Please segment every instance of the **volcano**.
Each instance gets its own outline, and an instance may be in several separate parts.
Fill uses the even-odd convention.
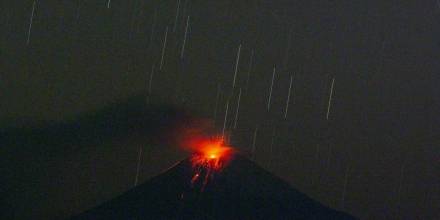
[[[144,183],[101,205],[72,218],[73,219],[356,219],[349,215],[326,207],[293,188],[286,182],[270,173],[242,155],[235,154],[220,162],[221,168],[218,160],[213,168],[210,161],[195,164],[193,157],[183,160],[168,170]]]

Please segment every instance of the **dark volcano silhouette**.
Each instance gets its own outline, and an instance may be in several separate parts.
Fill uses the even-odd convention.
[[[326,207],[293,188],[286,182],[266,171],[251,161],[240,155],[235,155],[222,170],[213,174],[207,184],[202,188],[200,183],[191,183],[194,172],[190,159],[183,160],[170,169],[139,186],[132,189],[118,197],[86,212],[72,218],[73,219],[356,219],[349,215]]]

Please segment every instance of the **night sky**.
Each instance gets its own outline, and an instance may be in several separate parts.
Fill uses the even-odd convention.
[[[10,219],[41,219],[66,218],[99,204],[131,188],[135,179],[139,148],[143,149],[138,182],[143,182],[184,158],[187,154],[167,143],[157,142],[155,135],[164,131],[182,111],[196,117],[210,118],[221,133],[227,109],[225,129],[230,135],[230,143],[244,152],[251,153],[255,135],[255,151],[252,156],[258,164],[286,180],[294,187],[326,205],[349,213],[362,219],[440,219],[440,177],[439,173],[440,143],[440,2],[436,1],[280,1],[249,0],[245,1],[171,0],[156,1],[136,0],[29,0],[25,1],[7,0],[0,7],[0,162],[5,194],[2,198],[9,210],[1,214]]]

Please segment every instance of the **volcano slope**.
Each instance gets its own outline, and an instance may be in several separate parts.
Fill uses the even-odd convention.
[[[240,155],[234,155],[222,169],[211,173],[207,178],[194,179],[194,167],[190,159],[183,160],[165,172],[112,200],[72,218],[73,219],[356,219],[350,215],[328,208],[313,200],[304,194],[296,190],[284,181],[261,168],[253,162]]]

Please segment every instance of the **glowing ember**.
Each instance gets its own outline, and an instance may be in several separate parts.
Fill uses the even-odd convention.
[[[218,138],[216,139],[207,139],[203,140],[199,139],[197,142],[198,146],[197,150],[191,159],[194,174],[191,180],[191,184],[194,186],[196,183],[200,183],[202,192],[208,182],[213,176],[215,173],[220,171],[226,165],[230,158],[232,154],[232,148],[225,145],[222,138]]]
[[[190,161],[192,168],[190,183],[193,189],[203,191],[207,183],[229,163],[234,151],[232,148],[225,143],[224,134],[221,136],[215,136],[216,130],[211,121],[203,120],[197,120],[193,120],[187,121],[183,124],[177,127],[175,132],[178,145],[184,150],[190,152],[192,156],[191,156]]]
[[[225,145],[222,139],[218,139],[214,140],[204,140],[199,142],[199,146],[197,150],[191,159],[192,164],[194,168],[198,168],[196,167],[218,170],[222,169],[221,168],[228,159],[232,150],[231,148]]]

